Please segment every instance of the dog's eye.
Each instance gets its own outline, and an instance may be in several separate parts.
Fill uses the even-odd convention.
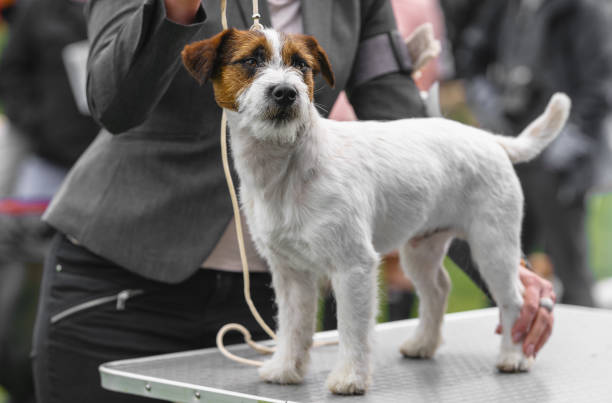
[[[309,67],[307,63],[303,60],[299,59],[295,60],[294,59],[293,66],[295,67],[302,71],[306,71]]]
[[[253,58],[248,58],[243,61],[243,62],[246,66],[251,67],[253,68],[258,66],[258,62],[257,59]]]

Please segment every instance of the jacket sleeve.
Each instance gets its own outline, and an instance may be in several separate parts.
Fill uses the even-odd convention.
[[[37,10],[31,6],[32,1],[26,1],[18,6],[14,21],[10,29],[8,41],[0,59],[0,97],[4,107],[4,111],[13,125],[18,128],[29,137],[35,136],[39,131],[41,120],[39,111],[41,107],[39,94],[41,90],[36,78],[40,52],[36,47],[36,42],[32,36],[32,30],[29,21],[34,21],[33,14]]]
[[[190,25],[181,25],[166,19],[164,0],[125,0],[119,1],[91,0],[86,9],[89,37],[91,46],[88,61],[87,94],[89,106],[93,117],[112,133],[119,133],[138,125],[144,121],[168,88],[181,63],[180,53],[184,45],[190,41],[202,28],[206,15],[201,5],[196,15],[195,22]]]
[[[350,102],[354,109],[357,116],[360,120],[389,120],[410,117],[420,117],[425,116],[425,109],[416,86],[408,72],[394,72],[375,78],[356,87],[352,86],[350,82],[346,90]],[[363,19],[360,41],[380,34],[391,32],[397,29],[390,0],[376,0],[368,2],[363,2],[362,11]]]
[[[347,90],[347,95],[357,115],[360,120],[387,120],[425,116],[425,109],[418,90],[409,73],[395,72],[378,77],[352,89],[349,83]],[[362,32],[362,40],[379,34],[392,31],[397,28],[390,1],[377,1],[371,3],[365,15]],[[488,291],[485,284],[471,259],[469,248],[465,242],[455,241],[449,252],[449,256],[474,282],[480,288],[488,295]]]

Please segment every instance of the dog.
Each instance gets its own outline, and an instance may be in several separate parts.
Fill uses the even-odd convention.
[[[289,385],[303,381],[315,327],[318,281],[329,277],[336,297],[340,345],[338,363],[327,378],[327,387],[335,394],[364,394],[371,381],[371,354],[376,302],[376,271],[381,255],[399,248],[402,268],[415,284],[420,297],[420,319],[417,329],[399,348],[404,357],[431,358],[439,346],[450,281],[442,263],[452,238],[467,239],[474,259],[500,309],[503,331],[497,369],[506,372],[527,371],[533,359],[524,355],[520,344],[513,344],[510,332],[524,301],[518,275],[523,196],[513,165],[536,157],[558,134],[568,118],[571,102],[565,94],[555,94],[544,112],[516,138],[497,135],[444,118],[419,118],[390,121],[335,122],[321,117],[313,104],[314,76],[320,73],[330,86],[334,86],[334,75],[328,57],[314,37],[303,35],[286,35],[273,30],[243,31],[228,29],[211,38],[187,45],[181,54],[186,69],[201,83],[211,79],[217,104],[226,110],[231,134],[231,150],[240,182],[240,202],[256,247],[269,264],[278,306],[277,351],[258,371],[264,381]]]

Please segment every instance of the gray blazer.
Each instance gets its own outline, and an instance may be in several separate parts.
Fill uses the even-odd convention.
[[[218,0],[206,0],[194,24],[187,26],[178,25],[166,19],[163,0],[91,0],[87,7],[88,30],[91,47],[88,65],[87,89],[91,113],[105,128],[76,164],[44,216],[45,220],[60,231],[74,238],[91,251],[147,278],[170,283],[180,282],[195,272],[214,247],[232,216],[232,210],[221,166],[219,136],[221,109],[215,104],[210,83],[199,86],[181,65],[180,52],[187,43],[214,35],[221,30]],[[423,108],[413,82],[407,73],[397,72],[378,77],[356,87],[351,85],[350,77],[360,42],[372,36],[395,30],[395,21],[388,0],[303,0],[302,14],[305,33],[315,35],[328,54],[336,77],[336,89],[331,89],[318,77],[316,101],[329,111],[341,89],[345,89],[360,119],[393,119],[422,115]],[[245,30],[250,25],[251,0],[229,0],[227,17],[231,25]],[[262,0],[260,6],[264,25],[270,26],[266,1]]]

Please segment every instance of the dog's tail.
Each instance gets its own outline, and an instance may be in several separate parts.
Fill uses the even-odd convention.
[[[565,93],[556,93],[552,97],[544,113],[536,119],[517,137],[512,137],[497,135],[496,140],[506,151],[510,159],[514,163],[527,162],[534,158],[556,138],[563,128],[569,116],[571,105],[571,100]]]

